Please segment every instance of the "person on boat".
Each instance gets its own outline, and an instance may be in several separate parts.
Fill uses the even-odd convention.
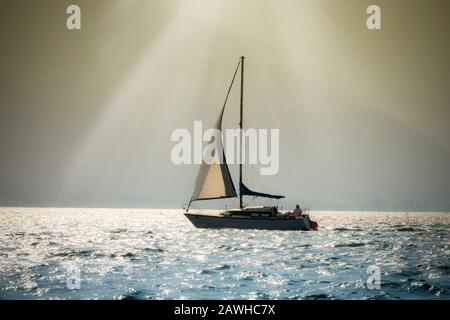
[[[296,206],[296,207],[293,212],[295,218],[296,217],[302,217],[302,214],[303,212],[298,203]]]
[[[272,207],[271,211],[271,215],[274,217],[276,217],[278,214],[278,208],[276,207]]]

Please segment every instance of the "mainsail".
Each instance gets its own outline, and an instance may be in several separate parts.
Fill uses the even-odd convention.
[[[193,194],[191,198],[191,202],[199,200],[209,200],[238,197],[226,161],[221,135],[217,136],[212,138],[207,147],[207,150],[214,150],[215,154],[211,163],[203,162],[201,166],[197,177]],[[227,102],[240,65],[240,62],[239,62],[230,85],[223,107],[216,124],[215,128],[221,132],[223,118]]]
[[[281,199],[285,198],[284,196],[280,195],[274,195],[260,192],[256,192],[251,190],[243,183],[241,183],[240,186],[240,195],[243,196],[243,195],[247,196],[260,197],[276,199]]]

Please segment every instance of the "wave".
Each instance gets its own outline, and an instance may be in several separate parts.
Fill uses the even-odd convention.
[[[410,232],[415,231],[417,230],[412,227],[400,227],[402,228],[397,228],[394,230],[401,232]]]
[[[436,266],[437,269],[445,271],[449,271],[450,270],[450,266],[446,265],[440,265]]]
[[[227,264],[225,264],[217,266],[213,269],[218,270],[228,270],[232,268],[232,266]]]
[[[51,253],[52,256],[57,257],[88,257],[92,256],[94,252],[91,250],[65,250],[63,251],[55,252]]]
[[[144,248],[143,250],[147,252],[155,252],[160,253],[165,252],[165,250],[161,248]]]
[[[121,228],[117,229],[115,229],[110,231],[110,233],[114,234],[123,233],[127,231],[127,229]]]
[[[429,283],[422,279],[418,280],[410,278],[408,280],[411,286],[411,291],[420,291],[427,292],[431,293],[435,295],[440,295],[445,290],[437,286],[429,284]]]
[[[329,294],[325,294],[321,293],[323,294],[316,294],[308,295],[304,297],[303,298],[303,299],[308,300],[328,300],[333,299],[333,296]]]
[[[301,244],[293,246],[299,248],[304,247],[305,248],[312,247],[312,245],[310,244]]]
[[[382,282],[382,286],[384,287],[399,288],[403,287],[402,286],[402,283],[397,281],[393,281],[385,280]]]
[[[356,243],[351,243],[337,244],[333,246],[337,248],[344,247],[359,247],[367,245],[367,243],[359,242],[354,242]]]
[[[142,300],[141,296],[143,296],[143,292],[139,291],[135,291],[137,292],[128,293],[122,296],[121,299],[122,300]]]
[[[127,252],[126,254],[121,255],[121,256],[126,258],[135,259],[137,257],[136,254],[135,254],[131,252]]]
[[[239,248],[235,246],[225,245],[221,245],[217,247],[220,249],[222,249],[228,251],[235,251],[239,250]]]
[[[208,274],[212,274],[216,273],[212,270],[204,269],[200,271],[199,274],[210,275]]]

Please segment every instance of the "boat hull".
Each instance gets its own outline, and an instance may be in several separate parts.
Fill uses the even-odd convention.
[[[273,217],[268,218],[254,217],[232,217],[185,213],[185,215],[194,226],[198,228],[224,229],[228,228],[231,229],[245,229],[268,230],[288,230],[295,231],[299,230],[306,231],[311,231],[311,223],[309,218],[297,219],[293,219]]]

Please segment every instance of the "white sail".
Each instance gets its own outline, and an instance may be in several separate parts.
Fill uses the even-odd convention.
[[[221,135],[212,139],[207,147],[207,150],[214,150],[213,162],[207,164],[204,160],[201,166],[197,177],[193,194],[190,201],[218,199],[236,197],[238,197],[226,162]],[[221,132],[223,115],[225,110],[225,104],[224,106],[218,120],[215,128]]]
[[[214,150],[214,154],[211,161],[205,162],[204,158],[196,180],[194,191],[190,201],[207,200],[229,198],[237,197],[237,195],[226,161],[221,134],[212,138],[207,147],[207,150]],[[215,129],[221,132],[224,113],[231,90],[241,63],[239,62],[234,73],[224,104],[216,124]]]

